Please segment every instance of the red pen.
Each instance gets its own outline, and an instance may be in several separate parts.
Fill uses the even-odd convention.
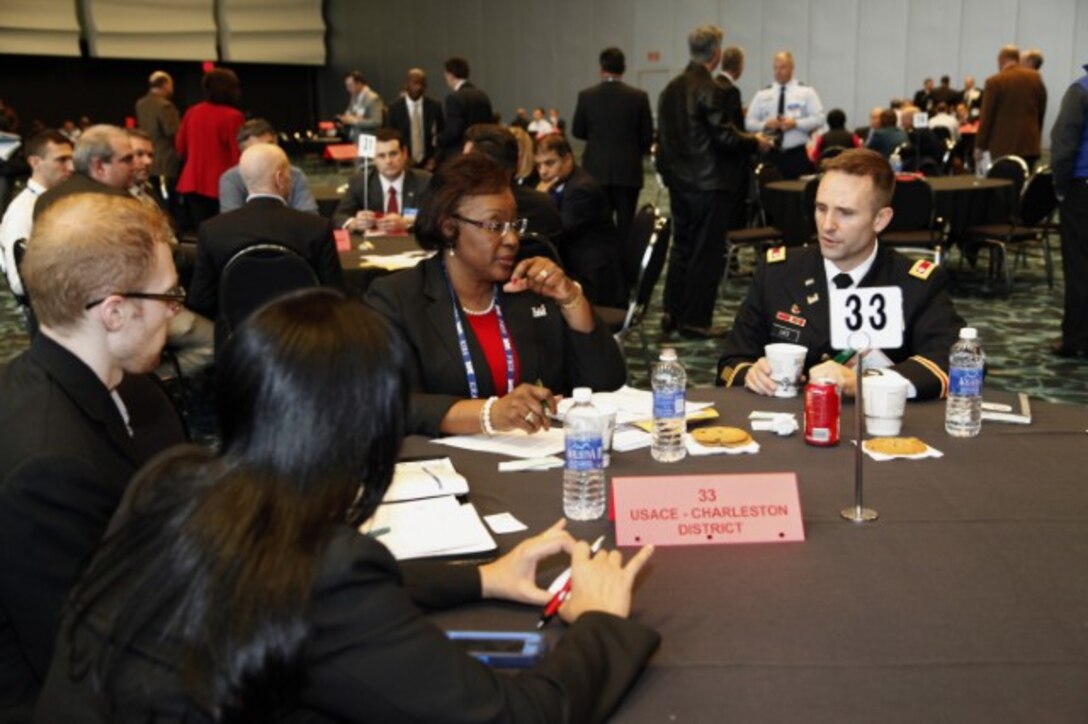
[[[549,588],[554,594],[545,607],[537,625],[537,629],[542,629],[558,611],[569,595],[571,590],[571,568],[568,567],[552,584]],[[595,555],[602,546],[605,538],[602,534],[591,546],[590,555]],[[558,590],[554,588],[558,585]]]

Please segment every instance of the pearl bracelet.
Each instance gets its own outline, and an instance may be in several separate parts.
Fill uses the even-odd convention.
[[[574,293],[567,299],[558,302],[558,306],[562,309],[569,309],[577,305],[583,295],[583,290],[581,284],[578,282],[573,282],[575,289]]]
[[[491,410],[498,398],[494,396],[490,396],[485,402],[481,409],[480,416],[480,423],[482,431],[489,436],[495,435],[496,431],[492,424],[491,415]]]

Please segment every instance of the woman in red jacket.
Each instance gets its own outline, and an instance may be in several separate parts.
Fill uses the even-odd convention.
[[[205,220],[219,213],[218,190],[219,177],[226,171],[238,163],[240,153],[238,148],[236,136],[245,119],[242,113],[235,107],[240,99],[240,84],[237,75],[229,69],[216,68],[204,75],[202,83],[206,100],[189,108],[184,114],[176,138],[176,148],[185,161],[177,186],[178,193],[183,195],[188,223],[194,230]]]

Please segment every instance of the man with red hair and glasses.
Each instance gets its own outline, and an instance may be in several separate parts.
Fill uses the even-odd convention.
[[[36,219],[21,274],[41,330],[29,347],[0,373],[0,526],[0,548],[7,553],[0,577],[0,721],[28,720],[50,661],[64,601],[81,565],[97,545],[133,473],[155,454],[186,439],[179,418],[159,384],[147,374],[157,366],[169,323],[183,300],[171,254],[172,232],[165,215],[131,197],[86,192],[59,199]]]

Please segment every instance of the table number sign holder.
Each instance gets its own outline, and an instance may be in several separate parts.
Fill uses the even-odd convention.
[[[865,356],[870,349],[897,348],[902,347],[904,323],[902,291],[899,287],[856,287],[829,290],[829,306],[831,314],[831,343],[838,349],[859,349],[855,366],[855,504],[840,511],[841,517],[856,524],[878,520],[879,514],[875,509],[863,507],[863,417],[864,413],[862,381]]]
[[[363,177],[364,181],[363,186],[363,209],[368,209],[369,167],[369,160],[375,156],[376,152],[376,136],[371,134],[360,134],[357,139],[358,151],[358,157],[362,159],[363,165]]]
[[[840,513],[841,517],[849,521],[857,523],[864,523],[878,520],[879,512],[874,509],[864,507],[863,476],[863,427],[864,408],[862,386],[864,356],[868,353],[868,335],[863,333],[857,333],[858,342],[864,342],[864,346],[860,345],[852,348],[859,349],[855,366],[855,376],[856,380],[855,393],[855,497],[854,506],[842,509]]]

